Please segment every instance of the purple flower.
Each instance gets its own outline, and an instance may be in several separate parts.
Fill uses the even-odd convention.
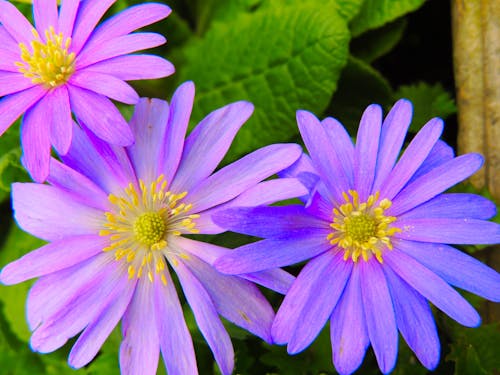
[[[166,42],[164,37],[155,33],[130,33],[135,30],[167,17],[171,11],[168,6],[161,4],[144,4],[128,8],[96,28],[96,24],[116,0],[62,0],[59,11],[56,0],[33,0],[33,11],[36,28],[8,1],[0,0],[0,97],[5,96],[0,102],[0,136],[24,112],[21,140],[24,152],[24,163],[34,180],[41,182],[45,180],[49,172],[51,144],[61,154],[65,154],[70,146],[72,135],[72,111],[81,125],[102,139],[116,145],[127,146],[133,143],[133,135],[125,120],[110,99],[129,104],[137,104],[139,97],[133,88],[124,81],[165,77],[175,72],[173,65],[168,61],[153,55],[129,55],[134,52],[158,46]]]
[[[175,272],[201,332],[208,343],[223,374],[231,374],[234,363],[233,347],[219,315],[270,342],[270,330],[274,315],[273,309],[251,280],[282,293],[286,292],[294,277],[279,269],[239,276],[222,275],[211,266],[216,258],[229,253],[228,249],[186,238],[181,235],[196,233],[219,233],[223,230],[212,222],[211,213],[234,204],[246,206],[260,205],[307,193],[306,189],[294,179],[263,180],[295,162],[301,155],[300,146],[292,144],[276,144],[262,148],[215,172],[238,130],[252,113],[253,107],[249,102],[238,102],[212,112],[184,139],[194,99],[194,85],[189,82],[178,88],[170,104],[157,99],[141,99],[130,122],[136,144],[125,148],[107,144],[86,129],[75,127],[71,147],[61,162],[51,158],[49,184],[17,183],[13,185],[12,196],[16,220],[23,229],[49,243],[3,268],[0,281],[5,284],[15,284],[31,278],[40,277],[31,289],[27,302],[27,320],[32,331],[31,346],[37,352],[51,352],[82,331],[69,356],[69,365],[79,368],[89,363],[118,322],[122,320],[123,341],[120,350],[120,365],[123,374],[155,374],[161,349],[168,374],[196,374],[197,370],[193,346],[171,274]]]
[[[500,243],[500,226],[486,220],[495,215],[495,205],[483,197],[471,194],[441,194],[445,190],[468,177],[481,167],[483,161],[481,155],[471,154],[454,157],[451,148],[438,140],[444,127],[441,119],[432,119],[425,125],[399,157],[411,118],[412,110],[410,102],[400,99],[382,122],[382,109],[376,105],[369,106],[362,116],[355,146],[341,124],[331,117],[321,121],[307,111],[297,111],[298,125],[310,157],[305,155],[283,175],[298,177],[310,191],[305,207],[298,205],[293,206],[229,209],[214,216],[215,222],[234,231],[261,237],[266,239],[239,248],[215,262],[217,270],[230,274],[253,272],[289,265],[309,259],[288,292],[276,316],[272,329],[273,340],[279,344],[287,343],[288,353],[299,353],[310,344],[329,319],[334,364],[339,374],[350,374],[360,366],[367,348],[371,344],[382,372],[387,374],[394,368],[397,356],[398,330],[424,366],[432,370],[439,362],[440,346],[433,317],[427,300],[462,325],[474,327],[480,324],[480,317],[474,309],[451,285],[466,290],[493,301],[500,301],[500,275],[475,259],[445,244]]]

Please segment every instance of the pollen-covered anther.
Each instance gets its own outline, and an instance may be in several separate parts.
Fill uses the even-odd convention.
[[[360,257],[367,262],[373,255],[381,263],[383,263],[382,253],[386,249],[392,250],[391,237],[397,232],[402,231],[398,228],[390,225],[397,219],[391,216],[385,216],[384,212],[391,207],[391,201],[387,199],[383,199],[379,202],[379,192],[369,196],[366,202],[360,202],[358,192],[349,189],[349,194],[344,192],[343,196],[346,203],[337,208],[333,208],[333,219],[330,225],[333,230],[327,237],[331,244],[336,245],[344,250],[344,261],[350,258],[356,263]]]
[[[34,28],[32,31],[34,38],[31,42],[29,47],[23,43],[19,43],[21,61],[15,63],[21,73],[26,77],[31,79],[34,84],[43,84],[46,88],[51,89],[59,86],[67,82],[75,70],[75,53],[69,51],[71,44],[71,38],[65,38],[62,33],[56,34],[54,27],[50,26],[45,32],[45,42]]]
[[[137,186],[131,182],[124,190],[124,194],[118,195],[110,194],[108,198],[114,209],[105,213],[105,220],[99,234],[109,238],[110,244],[102,250],[106,252],[114,251],[115,260],[126,262],[129,278],[139,278],[145,275],[153,283],[155,273],[166,284],[166,278],[164,272],[166,265],[166,255],[171,251],[168,247],[169,236],[178,236],[184,233],[198,233],[194,219],[200,218],[198,214],[188,214],[193,206],[181,201],[186,197],[187,192],[175,194],[167,190],[167,183],[162,175],[148,185],[140,179]]]

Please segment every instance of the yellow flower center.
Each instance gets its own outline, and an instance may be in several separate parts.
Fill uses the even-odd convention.
[[[369,196],[366,202],[360,203],[358,192],[349,189],[349,195],[344,192],[343,196],[346,202],[339,207],[333,209],[333,221],[330,225],[333,230],[327,237],[331,244],[335,244],[344,250],[344,260],[351,258],[354,262],[358,262],[360,255],[364,261],[367,261],[374,255],[379,262],[383,264],[382,251],[387,248],[392,251],[391,237],[397,232],[402,231],[398,228],[390,225],[397,219],[395,217],[383,215],[384,213],[392,204],[390,200],[384,199],[379,202],[379,192]]]
[[[35,38],[30,42],[31,50],[23,43],[19,44],[22,62],[16,62],[16,65],[24,76],[31,79],[34,84],[42,84],[48,89],[57,87],[66,83],[75,70],[75,54],[68,51],[71,44],[71,38],[64,38],[62,33],[56,34],[52,25],[45,33],[46,42],[42,41],[38,33],[35,29],[31,30]]]
[[[163,273],[166,266],[165,258],[171,250],[168,246],[169,236],[178,236],[184,233],[198,233],[194,219],[198,218],[199,214],[188,214],[193,205],[181,202],[188,193],[175,194],[167,190],[167,184],[162,174],[148,186],[143,181],[139,179],[139,190],[132,182],[124,190],[124,194],[118,195],[110,194],[108,198],[115,208],[110,212],[105,212],[106,220],[99,234],[109,238],[111,244],[102,251],[114,251],[116,261],[123,260],[128,263],[128,272],[130,280],[135,276],[139,278],[145,273],[152,283],[154,274],[158,274],[164,284],[166,279]],[[187,254],[175,254],[187,258]]]

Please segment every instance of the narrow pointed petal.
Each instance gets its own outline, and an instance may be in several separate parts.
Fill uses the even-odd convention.
[[[120,347],[120,366],[121,374],[126,375],[134,375],[138,374],[151,375],[156,374],[159,358],[160,348],[160,344],[157,319],[161,318],[156,316],[155,312],[154,293],[154,285],[146,278],[141,278],[137,283],[132,300],[127,309],[123,318],[122,328],[123,340]]]
[[[129,7],[102,23],[93,33],[84,48],[92,48],[93,46],[97,46],[107,40],[128,34],[136,30],[161,20],[167,17],[171,13],[171,9],[167,5],[156,3],[147,3]]]
[[[14,64],[20,60],[19,51],[13,51],[2,46],[0,49],[0,70],[3,73],[15,73],[19,74],[19,67]],[[31,80],[23,77],[26,81],[31,82]]]
[[[328,252],[319,256],[327,265],[323,272],[318,275],[316,287],[310,296],[298,318],[297,323],[288,343],[288,352],[291,354],[297,353],[305,349],[315,339],[330,317],[338,301],[341,297],[352,270],[353,262],[349,261],[344,261],[341,253],[334,255],[330,252]]]
[[[19,72],[3,71],[0,70],[0,97],[19,92],[30,88],[34,86],[31,80],[25,77]],[[1,52],[0,57],[1,59]]]
[[[377,169],[372,191],[378,191],[392,170],[400,153],[412,116],[412,106],[411,102],[405,99],[399,99],[394,105],[386,117],[382,125],[381,131],[379,152],[377,159]]]
[[[169,116],[169,108],[168,103],[162,100],[156,99],[141,98],[135,109],[134,113],[130,121],[130,125],[135,139],[135,143],[127,149],[128,154],[138,177],[144,181],[155,181],[162,172],[158,166],[166,139],[165,135]]]
[[[50,125],[52,121],[52,112],[50,106],[52,101],[46,96],[41,100],[25,114],[21,127],[21,141],[23,152],[23,164],[29,172],[34,181],[39,182],[44,182],[49,174],[50,154],[51,145],[50,142]]]
[[[193,106],[195,91],[194,82],[188,81],[179,86],[174,93],[170,102],[170,108],[168,124],[166,128],[166,135],[164,145],[161,151],[158,163],[159,171],[164,174],[167,181],[172,182],[177,171],[183,152],[185,140],[184,140],[188,126]]]
[[[0,0],[0,22],[14,39],[19,43],[23,43],[28,46],[30,42],[33,38],[31,31],[33,27],[25,17],[13,4],[8,1]]]
[[[424,175],[409,184],[394,198],[392,206],[387,210],[387,214],[393,216],[398,216],[423,203],[441,193],[445,190],[468,177],[478,170],[483,165],[483,158],[478,154],[466,154],[453,159],[440,165]]]
[[[113,76],[124,81],[150,79],[154,79],[166,77],[172,75],[175,71],[173,64],[163,58],[154,55],[142,54],[135,54],[133,55],[124,55],[101,61],[85,68],[86,71],[96,72]]]
[[[68,358],[68,362],[71,367],[78,369],[90,363],[95,357],[108,337],[121,319],[131,299],[135,288],[132,283],[122,283],[123,288],[117,293],[116,298],[111,300],[100,315],[93,322],[88,325],[79,337],[71,350]]]
[[[417,170],[409,181],[410,183],[442,164],[451,160],[455,157],[453,148],[446,144],[444,141],[438,140],[432,149],[427,157],[422,164]]]
[[[97,24],[106,11],[107,11],[116,0],[88,0],[86,1],[81,1],[80,6],[78,10],[77,17],[74,24],[72,36],[72,42],[71,47],[74,53],[78,55],[78,54],[85,44]],[[71,1],[75,3],[77,1]]]
[[[500,242],[500,225],[496,223],[488,221],[474,219],[436,218],[427,218],[423,219],[411,219],[398,221],[398,225],[402,228],[402,232],[395,234],[395,237],[408,240],[426,242],[456,244],[496,244]]]
[[[166,39],[161,35],[156,33],[152,33],[140,32],[117,37],[106,41],[93,48],[85,49],[78,57],[76,61],[76,69],[79,70],[90,66],[96,63],[120,56],[133,53],[138,51],[156,47],[165,43]]]
[[[386,374],[392,371],[396,363],[398,346],[398,334],[393,305],[385,276],[379,263],[372,261],[366,262],[362,261],[356,265],[360,267],[360,281],[365,317],[369,338],[377,359],[377,362],[382,373]]]
[[[277,174],[281,178],[296,178],[305,186],[310,194],[315,188],[316,184],[319,180],[319,176],[312,163],[311,159],[308,154],[302,153],[299,159],[293,164],[289,167],[282,171]],[[310,199],[309,194],[299,197],[302,201],[306,202]]]
[[[12,95],[5,97],[0,100],[0,135],[2,135],[10,125],[12,125],[20,115],[28,110],[31,106],[42,98],[46,94],[46,90],[42,86],[38,85]]]
[[[500,302],[500,274],[496,271],[474,258],[452,247],[445,245],[398,240],[394,242],[394,246],[419,262],[450,284],[495,302]]]
[[[360,121],[354,155],[354,185],[359,195],[362,202],[367,199],[371,192],[375,176],[375,171],[379,146],[381,128],[382,124],[382,110],[380,106],[376,105],[370,105],[365,110]]]
[[[253,111],[253,105],[248,102],[236,102],[212,112],[195,127],[188,137],[185,142],[181,160],[171,187],[173,191],[189,191],[200,182],[212,174],[226,153],[237,132],[240,128],[250,116]]]
[[[354,153],[354,146],[350,137],[343,125],[334,118],[328,117],[321,122],[326,134],[329,138],[332,145],[336,151],[340,162],[343,167],[344,173],[347,178],[349,185],[353,187],[354,181],[353,171]]]
[[[0,40],[2,40],[2,49],[8,50],[9,51],[15,54],[19,54],[19,48],[18,44],[14,38],[12,37],[4,26],[0,25]]]
[[[461,324],[468,327],[474,327],[480,325],[480,317],[474,308],[457,292],[438,276],[415,260],[402,252],[395,250],[384,254],[384,262],[389,266],[405,281],[442,311]]]
[[[187,300],[194,314],[196,322],[200,330],[212,351],[215,359],[223,375],[228,375],[232,373],[234,365],[234,353],[232,344],[229,336],[218,316],[214,303],[209,294],[201,283],[183,263],[179,258],[174,268],[179,278],[183,290]]]
[[[235,324],[251,332],[271,344],[271,325],[274,318],[274,312],[271,306],[256,286],[247,281],[235,276],[224,275],[218,272],[212,267],[194,256],[188,256],[188,258],[183,260],[195,277],[198,279],[210,296],[218,313]]]
[[[63,33],[63,35],[67,37],[72,35],[75,21],[81,2],[79,1],[70,1],[66,0],[61,2],[59,13],[58,26],[58,31]]]
[[[43,39],[45,30],[48,30],[50,26],[56,27],[58,23],[58,17],[57,0],[37,0],[33,2],[33,14],[36,28]],[[55,31],[58,32],[57,28]]]
[[[397,324],[402,335],[409,346],[415,353],[422,364],[428,369],[432,370],[439,364],[440,350],[440,343],[435,324],[430,307],[425,299],[392,271],[390,267],[385,267],[384,269],[389,285],[395,311]]]
[[[334,310],[330,320],[330,331],[332,347],[332,355],[335,368],[339,374],[352,374],[361,364],[365,355],[369,343],[369,339],[365,321],[364,309],[362,301],[359,271],[359,267],[353,267],[352,271],[344,292]]]
[[[296,277],[285,271],[280,268],[276,268],[257,272],[237,275],[254,283],[261,285],[269,289],[284,295],[290,288]]]
[[[237,274],[255,272],[278,267],[282,267],[300,262],[313,257],[326,251],[333,246],[326,239],[328,231],[317,231],[306,232],[301,235],[286,239],[267,239],[239,247],[216,261],[214,265],[219,272],[230,274]]]
[[[102,223],[102,211],[87,206],[78,201],[78,196],[61,190],[48,185],[29,183],[15,183],[12,187],[12,197],[14,213],[15,218],[19,226],[31,234],[48,241],[58,240],[68,236],[81,235],[90,235],[98,233]]]
[[[461,218],[480,219],[487,220],[496,215],[496,207],[493,202],[479,195],[462,193],[450,193],[439,195],[432,199],[401,215],[398,219],[405,221],[406,220],[433,218],[452,218],[457,219]]]
[[[47,96],[51,102],[46,104],[52,108],[52,121],[50,129],[50,136],[51,142],[58,153],[63,155],[67,153],[71,144],[73,123],[68,92],[66,86],[61,87],[52,91]]]
[[[139,96],[131,86],[122,80],[117,78],[112,75],[94,72],[84,69],[74,73],[71,77],[70,83],[81,88],[89,90],[126,104],[135,104],[139,101]]]
[[[127,146],[133,143],[134,139],[129,126],[118,110],[109,99],[102,95],[72,85],[68,85],[71,105],[77,117],[80,121],[100,138],[114,145]]]
[[[9,285],[16,284],[32,278],[39,277],[77,264],[101,252],[103,248],[107,246],[107,240],[97,235],[80,235],[52,242],[25,255],[19,259],[9,264],[2,269],[0,275],[0,282]]]
[[[240,233],[263,238],[286,239],[293,235],[299,235],[312,229],[320,229],[329,230],[329,223],[319,219],[307,213],[302,206],[294,205],[288,206],[268,206],[241,208],[234,208],[221,211],[213,215],[213,219],[217,225],[225,229],[234,231]],[[272,225],[268,224],[272,221]]]
[[[418,133],[407,148],[396,165],[387,178],[382,184],[380,195],[390,200],[399,193],[400,190],[405,186],[412,176],[418,169],[427,157],[442,133],[443,129],[443,120],[436,118],[428,122]]]
[[[327,187],[326,191],[328,195],[328,199],[333,202],[343,202],[342,192],[347,191],[349,187],[348,179],[344,172],[343,165],[339,160],[335,149],[329,139],[322,125],[314,115],[306,111],[297,111],[296,117],[300,132],[313,163],[314,167],[322,177],[324,182]]]
[[[197,375],[198,373],[195,354],[191,335],[184,319],[182,307],[179,300],[175,286],[168,272],[165,272],[166,281],[166,285],[160,282],[158,278],[155,279],[155,293],[154,297],[155,307],[155,313],[158,318],[157,322],[160,341],[160,346],[166,369],[169,375]]]
[[[293,163],[301,155],[301,150],[299,146],[294,144],[273,144],[257,150],[223,168],[207,178],[198,185],[188,194],[187,199],[192,203],[194,212],[200,212],[228,201],[237,196],[241,193]]]

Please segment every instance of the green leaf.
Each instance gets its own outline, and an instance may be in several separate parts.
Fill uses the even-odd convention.
[[[407,24],[406,19],[399,19],[380,28],[368,32],[353,40],[351,44],[351,53],[358,58],[370,63],[390,52],[398,43],[402,37]]]
[[[343,71],[338,86],[338,90],[332,99],[327,111],[327,114],[337,118],[349,131],[352,137],[355,135],[358,127],[359,121],[364,110],[369,104],[376,103],[386,106],[392,103],[392,90],[389,84],[386,80],[379,72],[369,65],[361,60],[350,55],[347,65]]]
[[[347,58],[349,35],[345,22],[332,6],[322,8],[298,5],[263,9],[250,14],[244,14],[223,24],[217,23],[199,40],[187,48],[185,65],[180,68],[178,76],[181,81],[192,79],[197,85],[193,120],[199,120],[213,110],[238,100],[248,100],[254,103],[256,109],[252,117],[239,133],[232,147],[232,156],[239,155],[269,143],[287,141],[298,133],[295,121],[295,110],[302,108],[320,113],[324,110],[336,88],[338,78]]]
[[[413,85],[399,87],[395,94],[395,98],[406,98],[412,101],[414,110],[412,122],[409,131],[416,132],[428,121],[434,117],[440,117],[444,119],[453,114],[456,113],[456,108],[455,103],[451,96],[440,84],[430,85],[421,81],[420,83]]]
[[[29,177],[27,173],[20,162],[21,154],[19,132],[19,122],[16,122],[0,138],[0,202],[5,200],[10,196],[11,183],[18,181],[30,181]]]
[[[365,0],[358,15],[353,19],[350,26],[353,36],[357,36],[369,30],[377,28],[402,16],[419,8],[424,4],[425,0]]]
[[[25,318],[25,304],[28,291],[32,283],[28,281],[20,284],[9,286],[0,285],[0,302],[3,303],[3,311],[6,319],[9,323],[14,334],[20,339],[26,342],[29,341],[30,333]],[[43,245],[43,241],[24,232],[14,223],[12,223],[9,230],[6,240],[0,250],[0,268],[29,252]]]

